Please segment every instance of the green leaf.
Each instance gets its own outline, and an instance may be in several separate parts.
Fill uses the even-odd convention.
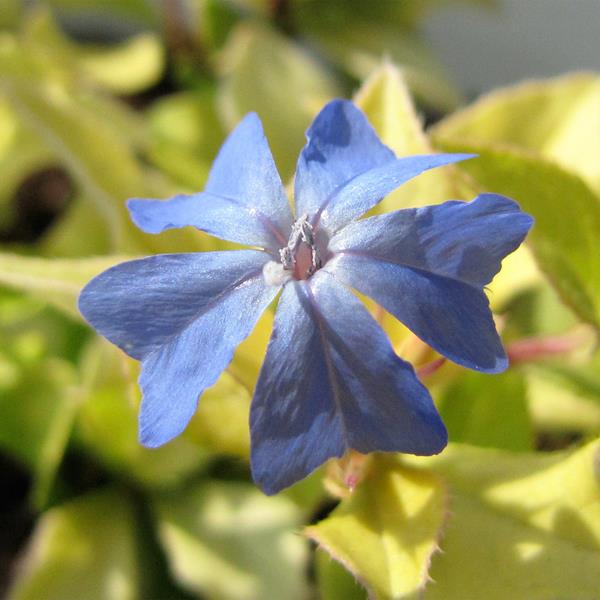
[[[52,161],[51,154],[39,139],[21,126],[9,103],[4,98],[0,97],[0,172],[2,176],[0,180],[0,231],[10,228],[15,216],[12,201],[19,186],[31,172],[50,165]]]
[[[194,190],[199,190],[207,177],[210,165],[217,154],[225,134],[220,124],[216,111],[214,90],[210,87],[200,91],[182,92],[168,96],[154,103],[148,113],[152,139],[149,155],[152,161],[178,181]]]
[[[597,366],[593,363],[586,369],[551,364],[547,365],[534,365],[526,371],[530,411],[537,429],[554,434],[567,434],[580,433],[586,435],[597,435],[600,430],[600,395],[597,378]]]
[[[291,177],[294,171],[298,154],[305,142],[304,133],[314,115],[321,109],[324,103],[339,94],[339,90],[326,71],[302,48],[264,25],[248,22],[235,27],[229,38],[222,59],[222,77],[219,104],[219,109],[230,129],[249,111],[256,111],[263,122],[268,140],[284,181]]]
[[[104,0],[100,3],[96,0],[45,0],[45,3],[54,8],[58,14],[75,19],[89,20],[103,18],[116,25],[121,24],[124,19],[132,21],[137,25],[156,26],[160,23],[159,18],[160,14],[155,5],[144,0]]]
[[[140,394],[136,381],[139,373],[139,365],[116,348],[97,338],[87,350],[81,368],[83,383],[79,391],[82,401],[76,424],[76,439],[81,446],[114,473],[147,487],[169,487],[180,483],[201,470],[210,458],[209,452],[191,441],[189,435],[182,436],[157,449],[149,449],[142,446],[138,439],[138,413]]]
[[[3,449],[24,462],[33,470],[34,485],[30,495],[31,503],[39,509],[46,504],[53,481],[67,445],[78,406],[75,372],[69,362],[54,358],[48,358],[32,366],[21,368],[12,360],[0,354],[0,445]],[[35,342],[30,336],[21,336],[20,343]],[[7,382],[7,374],[14,380]],[[7,342],[0,336],[2,343]]]
[[[86,495],[45,513],[38,522],[9,595],[10,600],[62,600],[80,598],[88,600],[133,600],[139,597],[139,577],[134,530],[135,514],[128,500],[114,491],[102,491]]]
[[[94,81],[119,94],[132,94],[143,90],[158,82],[164,69],[164,52],[160,41],[157,35],[149,33],[142,33],[116,46],[100,47],[83,46],[78,49],[78,61],[83,74],[90,77]]]
[[[365,478],[349,499],[343,500],[327,519],[305,529],[305,533],[336,560],[342,563],[369,591],[372,597],[380,599],[401,599],[416,598],[427,583],[429,565],[432,554],[436,551],[445,521],[448,501],[445,487],[437,476],[403,467],[389,455],[373,456],[373,462]]]
[[[17,26],[20,20],[23,8],[22,4],[22,0],[4,0],[2,10],[0,13],[0,30],[13,28]]]
[[[363,85],[356,95],[355,100],[364,111],[383,141],[395,151],[397,155],[422,154],[434,153],[431,144],[423,129],[400,70],[388,63],[384,63]],[[384,199],[374,212],[387,212],[407,207],[428,205],[458,198],[469,200],[479,192],[478,186],[453,165],[425,173],[404,185]],[[504,262],[502,271],[490,286],[490,296],[493,308],[501,308],[517,293],[532,286],[541,279],[527,249],[521,248]],[[407,337],[407,331],[392,317],[379,309],[373,309],[378,311],[377,316],[396,347]]]
[[[125,257],[103,257],[80,259],[48,259],[22,256],[13,254],[0,253],[0,285],[19,291],[40,299],[64,311],[68,314],[77,318],[82,319],[76,307],[77,298],[82,288],[90,279],[104,270],[122,261]]]
[[[80,398],[77,389],[78,377],[71,360],[78,352],[85,333],[84,328],[38,302],[1,289],[0,294],[0,445],[3,451],[22,463],[32,474],[32,486],[29,493],[29,503],[36,509],[42,509],[47,503],[71,433]]]
[[[142,168],[136,156],[136,148],[140,141],[138,135],[129,136],[135,123],[124,110],[111,110],[111,103],[95,98],[74,83],[66,63],[47,67],[40,56],[15,40],[10,40],[0,47],[0,94],[5,94],[21,123],[41,139],[58,163],[66,168],[80,188],[81,195],[100,218],[93,228],[105,227],[108,232],[112,251],[130,252],[153,251],[171,251],[187,243],[191,249],[210,247],[198,233],[191,230],[168,232],[160,236],[148,236],[137,229],[130,220],[125,204],[126,198],[167,196],[174,191],[163,185],[157,185],[157,178]],[[76,231],[72,235],[86,235],[86,231]],[[117,125],[122,126],[126,121],[128,125],[117,132]],[[110,123],[115,114],[115,125]]]
[[[231,455],[247,459],[250,451],[249,429],[248,427],[251,392],[228,372],[224,372],[213,386],[204,392],[200,400],[198,409],[191,421],[184,437],[192,441],[202,448],[223,454]]]
[[[441,598],[447,600],[484,597],[491,600],[540,600],[550,598],[594,598],[600,585],[600,573],[597,568],[600,557],[600,509],[597,465],[600,446],[598,442],[593,442],[576,451],[547,454],[513,454],[498,450],[488,450],[456,445],[448,447],[442,454],[432,458],[404,457],[404,462],[435,472],[447,482],[451,500],[448,526],[441,544],[442,553],[434,555],[430,574],[434,582],[426,588],[425,600]]]
[[[356,581],[353,576],[340,565],[340,563],[334,560],[324,551],[317,549],[315,555],[315,565],[317,582],[321,600],[366,600],[366,591]]]
[[[500,144],[536,152],[581,176],[596,193],[600,194],[600,136],[590,133],[600,131],[600,76],[592,73],[576,73],[552,79],[527,82],[492,92],[465,109],[444,120],[434,128],[435,138],[443,140],[463,140],[476,145],[495,145]]]
[[[472,151],[479,155],[477,159],[466,161],[460,167],[477,180],[485,189],[504,194],[517,200],[523,209],[536,219],[528,240],[540,267],[556,288],[562,298],[582,319],[598,328],[600,324],[600,253],[596,244],[600,236],[600,200],[584,182],[581,178],[546,160],[509,150],[472,146],[462,142],[450,142],[446,140],[437,140],[448,150]]]
[[[526,383],[522,375],[517,371],[511,370],[502,374],[490,375],[471,372],[466,372],[446,389],[442,395],[440,412],[449,432],[450,439],[454,442],[462,442],[480,446],[499,448],[517,451],[533,450],[533,434],[531,421],[528,411]]]
[[[215,481],[197,485],[188,491],[157,498],[154,502],[159,538],[166,552],[172,574],[180,584],[207,599],[230,600],[261,600],[267,598],[304,599],[307,595],[305,576],[307,549],[304,540],[293,530],[300,525],[300,512],[293,502],[283,497],[266,497],[251,484],[239,483],[221,483]]]

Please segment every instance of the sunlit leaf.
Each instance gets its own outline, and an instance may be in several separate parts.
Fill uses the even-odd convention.
[[[79,197],[75,197],[63,215],[61,215],[41,237],[38,243],[39,253],[46,257],[75,259],[75,257],[110,254],[112,245],[108,228],[96,226],[102,219],[95,206],[88,203]]]
[[[375,70],[355,95],[355,102],[362,109],[384,143],[394,150],[398,156],[417,154],[431,154],[433,150],[414,106],[401,71],[392,64],[385,62]],[[464,176],[452,166],[434,169],[405,184],[390,194],[374,209],[374,213],[387,212],[403,208],[435,204],[450,199],[470,199],[474,195],[464,180]],[[388,334],[394,346],[398,347],[408,336],[408,330],[393,317],[369,300],[365,299],[367,304]]]
[[[167,251],[187,246],[189,250],[207,247],[207,239],[191,229],[169,232],[160,236],[150,236],[142,233],[131,222],[125,206],[125,199],[132,197],[165,197],[173,194],[163,186],[156,186],[157,179],[149,175],[136,157],[137,136],[128,136],[133,126],[122,111],[113,111],[108,101],[92,100],[90,95],[84,94],[70,81],[69,72],[64,66],[60,76],[55,72],[51,77],[41,65],[39,56],[29,53],[14,40],[0,47],[0,92],[5,94],[21,123],[42,139],[57,163],[66,169],[80,188],[81,197],[92,206],[101,219],[95,226],[107,228],[112,251]],[[127,120],[128,125],[119,132],[110,122],[112,112],[117,114],[116,124],[122,124]],[[76,231],[72,235],[85,235],[86,231]]]
[[[416,597],[428,581],[428,570],[432,554],[437,550],[446,517],[447,500],[445,487],[437,476],[403,467],[390,456],[376,456],[367,476],[350,498],[345,500],[324,521],[305,529],[305,533],[334,558],[341,563],[378,599],[399,599]]]
[[[120,94],[129,94],[141,91],[157,82],[162,74],[164,66],[164,54],[162,46],[157,36],[146,32],[116,46],[100,47],[79,47],[78,57],[83,73],[104,86]]]
[[[71,365],[66,361],[55,358],[46,358],[29,365],[20,364],[8,351],[8,340],[0,334],[0,342],[4,347],[0,355],[0,445],[4,451],[26,464],[32,471],[34,478],[30,499],[34,506],[41,507],[46,503],[54,478],[67,444],[78,405],[75,385],[76,375]],[[35,333],[20,335],[12,344],[37,344]]]
[[[158,498],[154,502],[159,538],[166,552],[172,574],[180,584],[208,599],[229,600],[261,600],[267,598],[304,599],[307,594],[305,575],[307,549],[304,539],[293,530],[300,525],[300,513],[295,504],[284,497],[266,497],[251,484],[208,482],[186,491]]]
[[[102,491],[86,495],[64,505],[51,509],[41,517],[31,538],[9,595],[10,600],[62,600],[80,598],[88,600],[133,600],[139,597],[139,585],[138,558],[134,534],[135,514],[129,500],[114,491]]]
[[[401,67],[404,76],[408,85],[420,102],[441,112],[446,112],[456,107],[460,101],[459,93],[444,73],[443,69],[430,50],[413,32],[396,27],[388,22],[370,23],[358,18],[347,9],[344,27],[339,27],[339,22],[334,24],[324,19],[321,10],[307,11],[311,21],[306,23],[304,32],[309,41],[330,59],[359,80],[368,76],[380,63],[383,58],[388,57]]]
[[[592,73],[578,73],[552,79],[528,82],[495,91],[483,97],[472,105],[446,119],[434,128],[436,139],[461,140],[474,144],[502,144],[537,152],[579,175],[600,195],[600,135],[591,132],[600,132],[600,77]]]
[[[83,286],[94,276],[124,259],[123,257],[100,257],[84,259],[47,259],[35,257],[29,257],[12,254],[0,253],[0,285],[26,293],[43,300],[65,311],[70,315],[81,318],[76,306],[77,297]]]
[[[594,379],[597,373],[597,367],[592,364],[590,368],[596,371],[589,376],[573,367],[566,369],[561,373],[560,368],[555,365],[543,366],[533,366],[527,370],[528,391],[530,411],[536,426],[539,430],[546,432],[571,435],[575,433],[596,435],[600,430],[600,390],[593,387],[599,383]]]
[[[154,103],[148,113],[152,137],[150,157],[153,162],[183,184],[195,191],[200,190],[206,179],[210,165],[217,153],[225,135],[216,112],[216,103],[212,87],[202,91],[184,92],[170,95]]]
[[[553,597],[578,598],[594,598],[600,583],[600,574],[596,566],[600,557],[600,509],[597,467],[599,443],[594,442],[575,452],[548,454],[516,454],[458,446],[448,448],[443,454],[429,459],[411,458],[410,462],[435,471],[449,483],[451,499],[451,517],[441,545],[443,552],[434,556],[430,573],[435,583],[428,586],[425,598],[443,598],[447,600],[482,597],[496,599],[534,600]]]
[[[305,142],[304,133],[311,120],[325,102],[339,94],[338,89],[327,72],[308,52],[266,26],[248,22],[238,26],[232,33],[224,50],[219,108],[230,128],[235,124],[249,111],[256,111],[263,121],[267,137],[282,176],[286,181],[293,174],[298,154]]]

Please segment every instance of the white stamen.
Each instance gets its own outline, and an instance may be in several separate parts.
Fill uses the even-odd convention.
[[[267,285],[279,287],[279,286],[283,285],[293,277],[290,271],[285,269],[284,265],[278,262],[270,261],[263,266],[263,276]]]

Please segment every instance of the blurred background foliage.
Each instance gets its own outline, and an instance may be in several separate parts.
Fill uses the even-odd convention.
[[[596,350],[600,320],[600,76],[582,72],[504,88],[458,110],[466,102],[422,37],[422,19],[453,1],[265,0],[0,0],[0,457],[1,467],[0,590],[15,599],[306,599],[343,600],[366,597],[391,598],[452,598],[598,598],[600,545],[600,353]],[[128,219],[123,200],[132,197],[163,197],[201,189],[223,137],[250,109],[259,113],[284,181],[290,181],[307,126],[326,100],[354,96],[384,141],[400,155],[446,150],[475,151],[480,158],[425,174],[388,197],[378,209],[385,211],[471,197],[487,189],[513,196],[537,221],[527,245],[510,257],[488,290],[511,360],[511,370],[499,376],[480,375],[446,363],[371,302],[370,306],[402,356],[415,364],[437,400],[453,444],[440,457],[351,456],[335,461],[277,497],[266,498],[251,484],[248,467],[248,408],[273,318],[267,312],[217,384],[206,393],[190,426],[180,438],[157,450],[144,449],[137,441],[138,364],[92,334],[75,309],[78,291],[94,274],[127,257],[159,252],[204,251],[232,246],[189,229],[151,236],[139,232]],[[462,0],[463,9],[496,10],[493,0]],[[346,484],[352,478],[362,482],[352,494]]]

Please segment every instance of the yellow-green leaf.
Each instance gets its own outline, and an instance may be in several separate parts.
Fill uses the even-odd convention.
[[[358,106],[362,109],[384,143],[393,149],[398,156],[417,154],[431,154],[433,150],[423,128],[400,69],[388,62],[384,62],[380,67],[376,69],[357,92],[354,99]],[[470,199],[474,194],[464,180],[464,176],[452,166],[446,166],[423,174],[402,186],[387,196],[373,211],[377,213],[387,212],[404,208],[440,203],[446,200],[459,198]],[[395,347],[405,339],[408,334],[406,328],[390,315],[367,300],[366,302],[390,337]]]
[[[315,561],[316,577],[321,600],[366,600],[366,591],[354,578],[352,574],[345,570],[343,566],[323,550],[317,548],[315,555]]]
[[[129,136],[136,124],[106,100],[94,99],[73,82],[67,65],[60,63],[56,69],[47,68],[38,53],[29,50],[27,45],[11,38],[0,46],[0,94],[5,94],[21,124],[40,138],[51,153],[55,161],[66,169],[80,188],[80,197],[90,204],[98,218],[95,227],[104,227],[108,231],[112,252],[171,251],[182,247],[191,250],[207,247],[205,239],[193,230],[171,231],[159,236],[147,236],[134,226],[129,217],[125,203],[126,198],[167,196],[173,191],[157,184],[157,179],[144,170],[136,156],[137,134]],[[111,123],[114,113],[121,130]],[[86,231],[77,231],[72,234],[86,235]],[[44,59],[50,61],[57,58],[52,55]]]
[[[74,317],[81,318],[76,306],[77,298],[83,286],[94,276],[106,269],[124,260],[124,257],[101,257],[81,259],[48,259],[0,253],[0,285],[23,292],[47,302],[59,308]]]
[[[464,372],[456,381],[449,385],[442,395],[440,411],[449,432],[450,439],[454,442],[462,442],[475,445],[519,451],[531,450],[533,446],[533,430],[528,410],[526,382],[523,375],[513,369],[501,374],[492,375],[473,372]]]
[[[384,143],[390,147],[399,156],[435,153],[422,126],[422,122],[417,112],[405,82],[402,71],[387,61],[374,71],[355,95],[355,102],[362,109]],[[378,207],[378,212],[386,212],[403,208],[435,204],[451,199],[470,199],[474,194],[472,189],[467,187],[462,174],[452,167],[448,166],[425,173],[405,184],[382,201]]]
[[[78,48],[77,57],[83,73],[100,84],[120,94],[131,94],[141,91],[157,82],[162,74],[164,67],[164,50],[157,35],[150,33],[142,33],[116,46],[100,47],[83,46]]]
[[[135,514],[128,500],[114,491],[108,490],[89,494],[47,512],[39,520],[27,548],[12,588],[7,596],[12,600],[61,600],[81,598],[88,600],[134,600],[139,597],[138,553],[134,533]]]
[[[256,600],[284,598],[288,600],[302,600],[307,597],[305,577],[307,550],[305,541],[294,530],[300,523],[300,511],[294,503],[283,496],[266,497],[251,484],[239,483],[206,482],[183,492],[179,492],[157,498],[154,503],[159,538],[164,548],[172,574],[181,585],[209,600]]]
[[[228,126],[233,127],[248,111],[256,111],[263,121],[267,137],[284,181],[293,175],[299,151],[305,143],[304,133],[312,118],[322,107],[325,102],[338,95],[338,89],[327,72],[302,48],[264,25],[248,22],[240,25],[232,32],[225,48],[222,63],[223,76],[220,93],[220,108]]]
[[[576,73],[552,79],[527,82],[492,92],[465,109],[447,118],[434,128],[435,139],[444,140],[461,140],[474,144],[502,144],[537,152],[581,176],[600,195],[600,88],[600,76],[592,73]]]
[[[404,457],[403,462],[432,471],[445,480],[449,488],[451,516],[441,544],[442,553],[434,555],[430,574],[434,582],[426,588],[425,599],[464,600],[484,597],[491,600],[539,600],[553,598],[595,598],[600,587],[600,572],[597,567],[600,560],[600,480],[598,470],[600,444],[597,440],[576,451],[540,454],[524,454],[454,445],[435,457]]]
[[[392,456],[375,456],[367,476],[350,498],[343,501],[330,516],[316,525],[305,529],[305,533],[336,560],[340,562],[378,599],[401,599],[416,598],[427,582],[431,556],[437,549],[446,518],[447,506],[446,488],[438,476],[403,467]]]

